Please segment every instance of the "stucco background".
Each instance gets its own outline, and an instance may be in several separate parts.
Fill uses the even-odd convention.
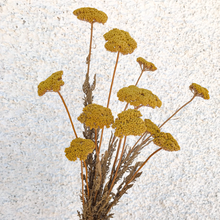
[[[115,117],[122,110],[125,104],[117,101],[116,92],[121,88],[135,83],[140,73],[140,68],[135,59],[140,56],[155,64],[159,70],[151,73],[145,73],[138,86],[151,90],[164,102],[160,109],[141,108],[143,118],[149,118],[159,125],[193,96],[188,86],[194,82],[206,87],[210,93],[210,100],[197,98],[185,108],[172,120],[163,127],[163,131],[171,133],[181,146],[181,151],[173,153],[162,151],[154,156],[143,169],[143,174],[129,192],[113,210],[115,219],[125,220],[130,219],[138,220],[153,219],[164,220],[171,219],[216,220],[220,219],[220,142],[219,138],[220,76],[219,54],[220,36],[220,0],[214,0],[96,0],[92,1],[62,0],[0,0],[0,160],[0,220],[7,220],[50,220],[78,219],[77,212],[81,207],[79,196],[81,188],[80,169],[80,162],[70,162],[65,158],[64,151],[74,137],[69,120],[59,96],[54,93],[48,93],[42,97],[37,96],[37,85],[59,69],[64,71],[63,79],[65,83],[61,91],[72,116],[77,132],[81,136],[82,126],[76,119],[83,109],[83,93],[81,87],[84,80],[87,66],[85,62],[88,54],[90,27],[89,23],[78,20],[71,12],[80,7],[94,7],[105,12],[109,17],[106,25],[95,23],[91,67],[91,81],[94,74],[97,73],[97,85],[94,95],[94,102],[106,106],[108,93],[117,53],[111,53],[105,50],[103,34],[114,28],[125,30],[137,41],[138,47],[132,55],[120,56],[110,106]],[[138,159],[143,160],[158,147],[151,145],[144,150]],[[107,147],[109,133],[107,131],[102,151]],[[129,138],[128,143],[132,144],[135,139]]]

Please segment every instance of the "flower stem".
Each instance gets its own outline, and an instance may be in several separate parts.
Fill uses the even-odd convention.
[[[141,139],[142,139],[144,135],[146,135],[147,132],[144,132],[136,142],[130,151],[129,150],[128,156],[129,156],[135,147]],[[151,135],[144,141],[146,141],[153,135]]]
[[[117,160],[120,148],[122,140],[121,138],[119,141],[119,142],[118,146],[117,151],[114,162],[111,173],[110,177],[110,181],[111,179],[113,174],[113,170],[114,171]]]
[[[99,153],[100,153],[102,140],[104,131],[104,126],[101,133],[100,142],[99,147],[98,151],[99,149]]]
[[[84,160],[84,164],[86,171],[86,181],[88,194],[88,197],[90,197],[88,183],[88,175],[87,166]]]
[[[96,152],[98,160],[99,162],[99,152],[97,144],[97,129],[95,129],[95,140]]]
[[[95,129],[95,139],[96,153],[96,157],[99,164],[101,167],[100,162],[99,155],[99,151],[97,143],[97,129]],[[99,170],[100,178],[102,176],[101,171],[102,170]],[[96,175],[95,176],[96,178]]]
[[[65,107],[69,117],[73,130],[76,137],[77,138],[78,138],[77,134],[72,121],[69,111],[65,102],[60,92],[58,90],[58,93]]]
[[[160,125],[159,129],[160,128],[166,123],[175,115],[184,107],[192,101],[196,96],[197,95],[194,95],[191,100],[186,103],[181,107],[172,115],[161,125]]]
[[[82,193],[83,207],[84,205],[84,190],[83,177],[83,164],[81,159],[81,173],[82,187]]]
[[[121,191],[122,192],[125,187],[134,179],[137,174],[148,161],[152,156],[161,150],[163,149],[161,148],[158,149],[151,154],[139,168],[134,174],[132,178],[128,181]]]
[[[91,28],[90,41],[89,53],[88,57],[88,61],[87,64],[88,62],[87,72],[88,76],[89,74],[90,64],[91,54],[92,42],[93,28],[93,21],[91,24]]]
[[[115,75],[118,62],[119,58],[119,53],[121,52],[118,52],[117,56],[114,70],[112,78],[112,80],[110,88],[108,100],[107,105],[107,109],[109,107],[110,99],[113,85]]]
[[[141,73],[135,85],[136,87],[144,71],[143,68],[141,72]]]
[[[120,165],[124,151],[126,141],[126,137],[125,135],[124,140],[123,147],[121,153],[121,154],[117,167],[116,171],[114,175],[113,182],[112,180],[111,186],[109,190],[108,195],[108,197],[113,187],[115,180],[117,176],[117,175]]]
[[[135,85],[136,87],[144,71],[143,68],[141,72],[141,73]],[[127,103],[125,107],[124,112],[127,108],[129,103]]]
[[[116,71],[117,66],[119,58],[119,53],[121,52],[118,52],[115,65],[114,72],[113,73],[112,80],[109,92],[108,100],[107,105],[107,109],[109,107],[110,99],[113,85]],[[103,127],[100,139],[99,152],[100,152],[102,140],[104,131],[104,127]]]
[[[172,115],[158,128],[160,128],[167,122],[175,115],[184,107],[192,101],[195,97],[194,95],[191,100],[186,103],[181,107]],[[146,133],[146,131],[136,142],[135,144],[130,151],[129,155],[131,153],[134,148],[137,144],[142,138]],[[145,140],[145,144],[148,139],[149,141],[149,138],[153,135],[151,135]]]

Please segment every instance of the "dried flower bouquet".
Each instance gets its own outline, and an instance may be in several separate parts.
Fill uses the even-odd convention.
[[[180,150],[180,146],[171,134],[160,131],[161,127],[166,123],[184,107],[194,100],[195,97],[201,97],[205,99],[209,99],[209,94],[207,89],[193,82],[189,87],[193,94],[192,98],[180,108],[164,122],[159,127],[149,119],[141,119],[142,114],[139,109],[142,107],[160,108],[162,103],[158,97],[149,90],[137,87],[137,85],[144,71],[156,71],[157,69],[154,64],[141,57],[137,58],[141,71],[140,75],[135,85],[131,85],[120,89],[117,94],[119,101],[126,102],[124,109],[115,120],[109,107],[112,89],[119,59],[119,55],[125,55],[133,53],[137,46],[136,41],[132,38],[128,32],[115,28],[104,34],[106,50],[117,53],[116,61],[114,69],[106,107],[93,103],[93,97],[92,93],[96,85],[96,75],[94,75],[94,80],[91,86],[89,82],[89,76],[93,31],[93,26],[96,22],[104,24],[108,18],[105,13],[94,8],[79,8],[72,13],[79,19],[91,23],[91,31],[89,51],[86,61],[88,66],[84,84],[82,88],[85,94],[83,111],[77,118],[84,126],[83,138],[78,137],[68,109],[60,92],[61,88],[64,84],[62,79],[63,71],[59,71],[54,73],[44,81],[39,84],[38,89],[38,95],[42,96],[47,92],[57,92],[61,99],[67,112],[76,138],[71,141],[70,146],[65,149],[65,154],[68,160],[75,161],[79,158],[81,162],[81,169],[82,191],[81,197],[82,205],[82,212],[78,212],[79,218],[85,220],[105,220],[113,218],[112,207],[116,205],[121,198],[141,175],[141,170],[151,157],[161,150],[172,151],[176,151]],[[142,149],[152,142],[159,147],[159,148],[147,157],[145,161],[141,161],[135,162],[136,157],[140,154]],[[108,145],[104,150],[104,154],[100,155],[104,131],[104,127],[114,129]],[[129,135],[140,136],[132,147],[127,146],[126,140]],[[116,183],[118,187],[115,190]],[[131,108],[128,109],[129,103]]]

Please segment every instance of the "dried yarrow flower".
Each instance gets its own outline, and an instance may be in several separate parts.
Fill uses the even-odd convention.
[[[114,122],[114,118],[110,109],[97,104],[90,104],[83,108],[83,113],[77,118],[81,123],[85,123],[85,125],[91,129],[93,128],[96,129],[100,128],[102,129],[105,125],[108,129],[113,122]]]
[[[38,86],[38,94],[39,96],[43,96],[46,92],[51,91],[57,92],[60,91],[61,87],[62,86],[64,85],[64,81],[62,79],[63,71],[59,71],[54,73],[44,81],[41,82]]]
[[[167,151],[176,151],[180,150],[180,147],[178,143],[177,142],[170,133],[167,133],[161,132],[157,134],[153,140],[154,144],[158,146]]]
[[[156,66],[152,63],[147,61],[143,58],[142,57],[138,57],[137,59],[137,63],[138,62],[140,66],[143,71],[153,71],[157,70]]]
[[[125,101],[130,104],[134,106],[149,106],[153,108],[157,107],[161,107],[162,103],[160,99],[154,94],[149,90],[141,88],[136,87],[138,86],[131,85],[127,87],[125,87],[123,88],[118,91],[117,96],[120,101]]]
[[[208,100],[209,98],[210,100],[209,91],[207,89],[195,83],[192,83],[189,88],[190,88],[190,89],[194,94],[195,95],[203,98]]]
[[[147,132],[154,136],[158,134],[159,132],[160,134],[160,128],[149,119],[144,119],[145,125],[147,129],[146,130]]]
[[[88,21],[86,22],[92,23],[96,22],[104,24],[107,21],[108,17],[105,13],[94,8],[86,7],[82,8],[80,8],[73,11],[73,14],[76,15],[79,20]]]
[[[119,52],[125,55],[133,53],[133,51],[137,48],[137,44],[135,40],[132,38],[128,32],[115,28],[111,30],[103,35],[105,39],[107,42],[105,43],[105,47],[108,51],[115,52]]]
[[[65,151],[66,154],[64,155],[66,156],[68,160],[73,161],[77,160],[78,157],[81,160],[86,160],[88,155],[88,154],[92,153],[95,148],[95,145],[93,141],[89,139],[75,138],[77,139],[73,139],[70,145],[70,147],[66,148]]]
[[[118,118],[115,121],[112,126],[115,130],[115,136],[122,138],[125,136],[132,135],[137,136],[141,135],[146,131],[146,127],[144,121],[140,118],[142,115],[140,112],[140,111],[133,109],[129,109],[127,110],[122,112],[118,114]]]

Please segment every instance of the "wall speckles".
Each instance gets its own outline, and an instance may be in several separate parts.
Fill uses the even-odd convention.
[[[46,0],[33,1],[1,0],[0,5],[0,148],[0,219],[5,220],[41,219],[46,220],[77,219],[77,210],[82,209],[79,197],[81,187],[79,162],[72,163],[66,159],[64,149],[69,146],[74,137],[68,117],[60,99],[55,93],[49,93],[40,98],[37,94],[37,85],[55,71],[64,70],[63,79],[65,83],[61,90],[71,114],[79,137],[82,126],[77,120],[83,108],[83,99],[82,84],[84,80],[87,66],[85,61],[88,54],[90,28],[89,24],[78,20],[71,12],[80,7],[94,7],[105,12],[109,17],[105,25],[94,24],[94,42],[92,53],[90,81],[97,73],[97,88],[94,92],[96,104],[105,105],[116,58],[116,54],[105,51],[103,34],[114,28],[126,30],[137,42],[138,46],[132,55],[120,56],[110,106],[115,117],[125,106],[117,100],[116,92],[122,87],[134,84],[140,74],[140,68],[135,59],[140,56],[156,65],[157,71],[144,74],[138,86],[151,90],[164,102],[160,109],[141,108],[142,115],[161,125],[174,111],[191,98],[192,94],[188,87],[193,82],[206,87],[210,93],[210,100],[197,99],[177,114],[175,118],[163,127],[163,132],[169,132],[176,138],[181,148],[177,153],[162,152],[150,161],[144,169],[143,174],[136,184],[114,209],[116,219],[125,220],[129,219],[140,220],[151,219],[155,220],[180,219],[219,219],[220,185],[219,137],[220,111],[220,80],[219,51],[220,39],[219,14],[220,4],[218,0],[201,1],[197,0],[178,1],[174,0],[151,0],[147,1],[129,0],[120,1],[116,0],[75,1],[71,0]],[[139,157],[142,161],[156,147],[151,145]],[[103,144],[103,151],[108,141],[106,137]],[[129,138],[128,143],[133,143],[134,139]]]

